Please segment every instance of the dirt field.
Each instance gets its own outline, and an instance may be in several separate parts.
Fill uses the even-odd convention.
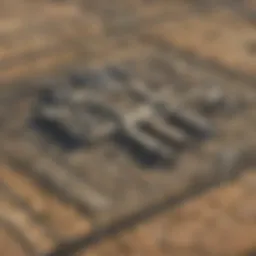
[[[255,219],[256,208],[254,203],[255,191],[255,174],[251,173],[246,175],[237,181],[230,184],[206,193],[188,202],[183,203],[175,209],[169,211],[148,221],[144,224],[138,226],[132,230],[121,234],[113,239],[109,239],[98,246],[89,250],[86,255],[173,255],[179,256],[188,255],[254,255],[249,253],[255,253],[256,232]]]
[[[229,147],[250,148],[250,162],[241,170],[241,175],[233,181],[223,178],[220,186],[205,190],[199,195],[182,201],[150,217],[123,231],[111,237],[106,236],[97,243],[82,251],[80,255],[129,255],[133,256],[146,255],[224,255],[251,256],[256,254],[256,189],[255,162],[254,158],[256,145],[255,119],[256,47],[255,19],[256,7],[252,1],[188,1],[165,0],[157,1],[111,1],[106,4],[99,0],[53,1],[39,0],[35,1],[3,0],[0,12],[0,72],[1,92],[0,123],[2,147],[0,151],[1,166],[0,171],[0,254],[8,256],[32,255],[53,250],[60,243],[89,235],[102,224],[99,220],[115,222],[115,218],[138,206],[127,203],[130,197],[138,197],[141,184],[151,184],[150,197],[159,194],[154,200],[160,200],[162,195],[179,194],[190,179],[205,177],[200,168],[209,167],[211,161],[199,163],[201,158],[209,155],[209,159],[222,150],[222,143]],[[171,50],[169,65],[178,70],[178,76],[174,82],[181,83],[184,79],[190,83],[186,88],[190,88],[216,76],[221,87],[228,97],[242,100],[246,103],[242,111],[234,114],[234,118],[213,118],[222,136],[217,142],[206,142],[200,149],[200,154],[188,152],[175,169],[181,175],[145,174],[136,174],[141,169],[121,155],[109,169],[121,168],[123,172],[131,172],[130,180],[123,183],[123,191],[131,190],[134,194],[129,197],[127,192],[119,198],[118,206],[112,210],[101,211],[99,218],[86,213],[78,207],[75,196],[70,199],[60,196],[61,192],[50,191],[47,184],[36,181],[27,165],[11,165],[11,159],[19,156],[20,160],[33,159],[36,164],[38,152],[45,155],[47,148],[37,152],[25,147],[19,136],[20,131],[13,128],[21,125],[20,121],[27,113],[27,102],[11,103],[10,98],[15,102],[18,98],[9,96],[19,87],[26,88],[28,80],[38,81],[43,77],[79,67],[99,67],[113,63],[122,63],[128,60],[139,69],[141,62],[145,63],[159,53],[168,55]],[[102,150],[95,150],[86,157],[95,163],[88,165],[87,174],[92,186],[98,188],[111,198],[114,183],[105,172],[106,165],[111,161],[104,162],[106,149],[112,151],[108,143]],[[75,163],[85,164],[74,155]],[[143,205],[140,200],[144,201],[143,192],[138,204]],[[224,166],[222,171],[229,170],[230,166]],[[181,98],[190,93],[185,91]],[[146,71],[145,76],[150,76],[150,72]],[[110,212],[114,217],[106,217]],[[49,151],[50,156],[55,151]],[[30,155],[25,153],[30,150]]]

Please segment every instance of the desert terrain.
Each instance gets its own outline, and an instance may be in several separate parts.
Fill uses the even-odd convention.
[[[221,0],[217,1],[175,0],[145,1],[136,0],[126,1],[78,0],[72,1],[22,0],[1,0],[0,21],[0,129],[2,145],[0,151],[0,254],[6,256],[57,255],[59,243],[67,246],[67,256],[79,247],[78,256],[125,255],[129,256],[158,255],[192,256],[196,255],[251,256],[256,254],[256,173],[255,151],[256,147],[256,103],[256,38],[255,21],[256,7],[253,1],[237,1]],[[108,232],[94,243],[84,242],[84,246],[75,246],[81,237],[88,237],[107,220],[110,225],[118,219],[119,215],[102,211],[99,218],[84,212],[72,198],[68,200],[35,179],[28,170],[28,165],[13,164],[11,160],[18,156],[25,159],[27,150],[19,140],[14,128],[19,126],[19,120],[27,114],[26,100],[16,103],[15,92],[25,90],[28,83],[36,83],[46,77],[58,74],[65,74],[77,67],[101,67],[110,63],[122,63],[128,60],[136,64],[165,53],[172,51],[169,64],[173,67],[180,61],[180,69],[177,81],[183,76],[194,85],[198,81],[218,76],[224,92],[232,98],[240,97],[246,103],[243,112],[234,112],[234,119],[216,118],[217,128],[225,135],[216,142],[209,141],[200,148],[200,153],[193,158],[188,152],[184,157],[185,162],[179,163],[177,170],[185,170],[180,182],[176,184],[167,173],[165,183],[159,173],[136,175],[140,168],[120,156],[120,163],[107,166],[112,161],[105,159],[106,148],[111,150],[111,146],[106,146],[101,150],[89,154],[87,158],[92,159],[87,171],[97,174],[89,176],[95,186],[105,187],[109,176],[104,173],[106,169],[122,168],[123,172],[132,172],[130,183],[134,182],[132,177],[142,176],[156,187],[152,192],[152,197],[160,191],[159,186],[166,186],[164,193],[169,196],[168,186],[173,186],[173,194],[180,194],[190,178],[205,177],[200,171],[194,176],[186,174],[210,166],[210,162],[199,165],[195,161],[210,153],[214,154],[222,149],[222,140],[226,147],[250,148],[248,163],[239,169],[238,175],[222,178],[217,182],[192,196],[188,196],[153,214],[140,217],[138,221],[129,227],[113,232]],[[126,201],[123,197],[116,209],[126,216],[122,211],[126,212]],[[225,161],[222,173],[232,168]],[[36,162],[37,152],[27,161]],[[108,213],[113,217],[106,217]]]

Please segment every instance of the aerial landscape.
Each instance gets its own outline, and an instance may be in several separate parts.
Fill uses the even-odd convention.
[[[27,0],[1,0],[0,19],[0,200],[0,254],[6,256],[103,256],[108,255],[137,256],[151,255],[198,256],[251,256],[256,255],[256,86],[256,6],[254,1],[208,0],[155,0],[151,1],[135,0],[126,1],[80,0],[71,1]]]

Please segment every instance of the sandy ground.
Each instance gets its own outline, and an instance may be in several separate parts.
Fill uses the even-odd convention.
[[[189,50],[197,55],[214,61],[234,70],[252,75],[256,72],[255,52],[256,42],[255,23],[229,8],[224,8],[220,3],[218,8],[210,12],[201,12],[192,8],[188,2],[166,1],[152,2],[149,7],[134,1],[130,1],[136,8],[138,17],[144,18],[125,32],[127,36],[120,37],[119,19],[107,23],[102,15],[103,11],[93,5],[84,5],[81,1],[67,2],[33,1],[3,0],[0,15],[0,81],[3,85],[14,80],[54,71],[78,63],[83,59],[104,62],[111,58],[119,59],[126,56],[134,56],[146,48],[150,48],[152,44],[173,45],[181,49]],[[141,224],[134,228],[115,237],[102,242],[81,255],[128,255],[132,256],[155,255],[172,255],[183,256],[203,255],[244,256],[255,255],[256,233],[256,183],[255,168],[252,168],[238,180],[215,189],[184,203]],[[0,170],[0,178],[8,185],[10,190],[19,195],[26,204],[41,217],[42,227],[38,226],[22,212],[16,202],[8,199],[1,190],[0,205],[0,217],[11,216],[16,225],[31,233],[28,237],[42,250],[49,249],[61,239],[72,237],[91,230],[90,220],[82,217],[73,207],[62,202],[36,185],[30,178],[17,174],[4,165]],[[27,255],[17,238],[4,227],[0,225],[0,254],[7,256],[21,256]],[[51,227],[55,232],[56,237],[49,238],[44,231],[44,226]],[[161,19],[157,18],[168,8],[167,18]],[[246,3],[253,9],[253,1]],[[126,7],[131,9],[132,14],[133,5]],[[169,11],[171,2],[173,8]]]
[[[202,255],[226,255],[250,255],[249,252],[255,250],[256,238],[256,206],[254,202],[256,193],[255,187],[256,181],[255,171],[251,169],[251,172],[243,176],[239,180],[215,189],[179,206],[175,209],[167,212],[148,221],[144,224],[139,225],[133,230],[124,233],[103,243],[99,246],[91,249],[82,255],[175,255],[179,256]]]

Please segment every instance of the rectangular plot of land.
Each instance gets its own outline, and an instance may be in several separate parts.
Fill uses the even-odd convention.
[[[13,196],[12,193],[8,193],[8,191],[4,191],[3,187],[1,185],[1,194],[0,207],[1,205],[0,215],[1,229],[4,228],[11,235],[10,239],[20,239],[15,243],[20,243],[26,251],[26,255],[33,255],[33,253],[38,253],[44,251],[50,250],[55,244],[53,238],[49,237],[43,225],[38,224],[33,218],[27,214],[26,210],[19,206]]]
[[[0,185],[1,193],[0,206],[1,204],[0,217],[0,227],[5,229],[7,233],[11,235],[10,239],[17,243],[19,243],[23,249],[33,251],[32,253],[26,251],[25,255],[34,255],[33,253],[39,253],[50,250],[64,239],[69,239],[78,235],[90,232],[90,223],[86,217],[81,214],[71,205],[66,204],[41,187],[30,178],[17,171],[10,170],[7,166],[2,166],[0,174],[2,184]],[[18,238],[18,242],[14,240]]]
[[[55,86],[46,88],[39,104],[36,96],[30,94],[21,96],[16,95],[15,105],[5,118],[2,138],[4,158],[12,165],[23,169],[25,173],[40,182],[46,183],[49,189],[63,200],[70,202],[95,219],[98,223],[116,220],[133,212],[142,210],[159,202],[179,196],[198,187],[206,186],[214,182],[228,179],[237,173],[250,158],[250,145],[254,145],[255,105],[252,96],[254,89],[250,81],[244,81],[210,65],[203,61],[173,49],[160,50],[156,48],[154,52],[144,56],[138,60],[135,58],[123,63],[107,65],[93,69],[82,69],[72,77],[63,76],[61,86]],[[114,93],[139,104],[130,109],[122,108],[122,102],[108,101]],[[93,122],[95,116],[107,118],[112,127],[104,123],[100,126]],[[40,121],[33,126],[31,121],[38,114]],[[39,93],[41,89],[32,86],[31,90]],[[84,114],[92,111],[88,120]],[[96,139],[90,140],[96,131]],[[24,104],[24,109],[16,110]],[[106,77],[112,81],[108,84]],[[91,141],[90,145],[86,144],[87,140]],[[248,122],[245,129],[244,121]],[[85,92],[86,97],[80,97]],[[88,97],[92,92],[93,97]]]
[[[76,209],[64,203],[59,201],[57,198],[46,192],[42,188],[38,187],[34,181],[18,172],[11,171],[7,167],[1,169],[1,179],[4,183],[12,192],[17,198],[21,202],[25,202],[32,212],[37,216],[40,221],[41,218],[41,223],[60,240],[66,238],[86,232],[90,230],[90,226],[88,220],[82,218],[85,218],[79,214]]]

